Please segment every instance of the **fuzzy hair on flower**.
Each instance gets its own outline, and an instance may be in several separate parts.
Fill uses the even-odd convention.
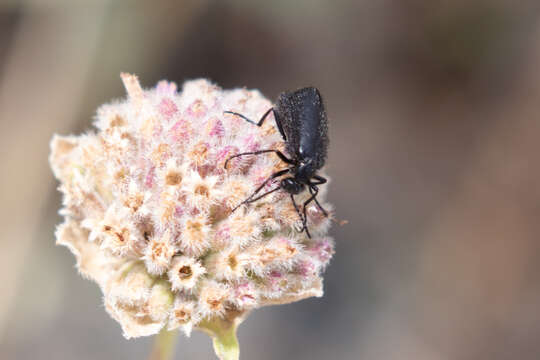
[[[174,83],[161,81],[152,89],[142,89],[135,75],[121,74],[128,97],[99,107],[94,124],[97,129],[78,136],[54,136],[51,142],[50,163],[63,195],[62,214],[66,220],[56,230],[57,243],[68,247],[75,256],[79,272],[98,284],[103,292],[105,309],[121,325],[125,338],[157,334],[162,329],[181,329],[188,335],[193,328],[208,331],[216,321],[240,322],[251,310],[266,305],[288,303],[323,294],[321,274],[333,254],[333,240],[326,235],[330,222],[314,204],[306,209],[312,238],[298,231],[299,219],[287,193],[279,190],[252,204],[233,209],[244,200],[271,174],[286,167],[275,154],[234,158],[224,167],[225,160],[238,153],[266,149],[284,149],[284,144],[271,119],[261,127],[252,126],[241,118],[223,111],[234,111],[256,120],[273,105],[257,91],[242,89],[224,90],[206,80],[186,81],[180,92]],[[318,200],[325,205],[325,192],[323,188]],[[299,194],[298,201],[306,199],[309,194]]]

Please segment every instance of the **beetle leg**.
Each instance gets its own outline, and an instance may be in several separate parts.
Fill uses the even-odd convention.
[[[310,181],[310,185],[318,185],[323,184],[327,182],[327,179],[323,177],[317,175],[313,175],[313,177],[311,177],[318,181],[316,182]]]
[[[236,206],[232,211],[233,212],[240,206],[243,204],[249,203],[256,200],[252,200],[253,197],[268,184],[271,180],[275,178],[285,174],[285,173],[289,172],[289,169],[284,169],[273,174],[262,183],[248,198]]]
[[[242,118],[248,122],[255,125],[259,127],[263,124],[268,115],[272,112],[274,113],[274,118],[279,131],[284,141],[285,139],[286,141],[286,137],[283,130],[281,122],[276,112],[273,108],[271,108],[265,112],[262,116],[258,122],[249,119],[243,115],[242,114],[230,111],[224,111],[224,113],[226,113],[238,116]]]
[[[293,164],[295,163],[290,159],[289,159],[281,152],[277,150],[270,149],[266,150],[262,150],[253,152],[248,152],[237,154],[232,156],[227,159],[224,165],[224,168],[227,168],[228,161],[234,158],[246,155],[258,155],[260,154],[273,152],[283,161],[288,164],[294,165]]]
[[[293,194],[290,194],[290,197],[294,207],[299,217],[303,224],[303,228],[298,232],[301,232],[305,230],[308,237],[309,238],[311,238],[311,236],[308,229],[305,225],[305,220],[302,215],[302,214],[299,209],[298,205],[297,205],[295,200]]]
[[[321,206],[316,197],[313,198],[317,206],[323,213],[325,217],[328,217],[328,212]],[[316,192],[314,196],[318,193],[318,189],[316,185],[311,184],[311,185],[309,188],[310,193],[313,195],[313,191],[315,191],[311,188],[315,188]]]
[[[306,212],[307,210],[307,206],[310,202],[315,201],[318,205],[318,201],[316,199],[317,193],[318,195],[318,190],[317,186],[314,185],[309,187],[310,194],[312,195],[309,199],[304,202],[303,207],[303,227],[306,231],[307,233],[307,216]]]
[[[311,188],[315,188],[318,191],[317,185],[323,184],[327,182],[327,179],[323,177],[317,175],[313,175],[315,176],[311,177],[317,181],[310,181],[309,184],[309,190],[312,195],[313,193],[313,189]],[[320,204],[316,198],[314,198],[314,200],[317,206],[323,213],[325,217],[328,217],[328,213]]]

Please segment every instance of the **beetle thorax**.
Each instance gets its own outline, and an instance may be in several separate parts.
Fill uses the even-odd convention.
[[[309,184],[310,179],[312,178],[315,173],[316,170],[313,165],[311,161],[306,161],[308,162],[301,162],[295,170],[294,172],[295,176],[295,179],[300,182],[305,184]]]

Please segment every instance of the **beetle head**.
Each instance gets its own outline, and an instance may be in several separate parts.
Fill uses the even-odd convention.
[[[294,178],[290,177],[288,178],[282,179],[279,186],[287,192],[294,195],[298,194],[303,190],[305,185]]]

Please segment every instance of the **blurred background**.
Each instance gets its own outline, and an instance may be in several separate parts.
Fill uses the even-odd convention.
[[[0,359],[146,359],[152,339],[124,340],[119,325],[104,312],[99,287],[76,274],[73,255],[66,248],[55,246],[54,229],[61,220],[57,213],[62,202],[47,161],[52,133],[77,134],[89,129],[95,109],[101,104],[125,95],[118,73],[124,71],[138,74],[143,85],[149,88],[162,78],[181,83],[186,79],[206,77],[224,87],[255,87],[274,100],[281,91],[311,85],[317,86],[325,98],[330,120],[329,197],[345,225],[332,228],[338,250],[325,276],[325,297],[288,305],[261,309],[252,313],[238,331],[244,359],[441,359],[539,359],[540,351],[540,3],[536,0],[494,0],[326,1],[322,0],[226,1],[194,0],[142,1],[100,0],[0,1]],[[190,339],[180,338],[175,359],[214,359],[209,337],[196,332]]]

